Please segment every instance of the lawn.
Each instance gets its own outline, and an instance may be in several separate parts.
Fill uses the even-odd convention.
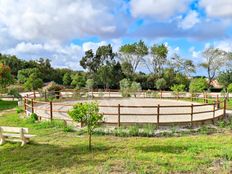
[[[150,138],[135,137],[127,138],[108,136],[99,136],[95,135],[93,138],[93,152],[88,152],[87,135],[80,135],[76,132],[65,132],[61,123],[32,123],[27,120],[19,118],[17,114],[10,112],[6,115],[0,116],[0,125],[17,126],[29,127],[30,133],[37,135],[30,144],[20,148],[20,144],[14,144],[8,143],[0,147],[0,169],[1,173],[134,173],[200,173],[211,173],[215,170],[215,173],[227,173],[230,169],[232,157],[232,138],[230,130],[224,130],[226,132],[209,135],[204,135],[176,137]]]
[[[1,111],[14,108],[16,107],[18,103],[16,102],[18,101],[6,101],[0,100],[0,111]]]

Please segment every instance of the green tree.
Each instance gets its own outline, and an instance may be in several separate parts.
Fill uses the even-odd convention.
[[[130,64],[133,70],[134,73],[138,67],[138,65],[142,62],[144,62],[144,56],[148,55],[148,48],[142,40],[139,40],[141,41],[131,44],[126,44],[120,47],[119,52],[119,56],[121,60],[121,62],[126,62]]]
[[[24,85],[25,88],[29,90],[36,90],[42,87],[43,85],[43,81],[42,79],[38,77],[38,75],[33,73],[33,75],[32,73],[26,81]]]
[[[228,93],[232,93],[232,83],[228,85],[227,90]]]
[[[162,90],[166,88],[166,84],[167,84],[165,79],[163,78],[159,79],[158,79],[155,84],[155,85],[158,90]]]
[[[72,80],[71,85],[75,88],[81,89],[79,88],[85,87],[86,83],[86,79],[84,75],[80,74],[74,74],[71,76]]]
[[[192,79],[190,83],[189,90],[191,93],[202,92],[206,89],[207,89],[207,81],[203,78],[196,78]]]
[[[68,72],[64,74],[63,79],[63,84],[69,86],[70,85],[72,81],[71,74]]]
[[[85,124],[87,128],[87,132],[89,136],[89,150],[93,149],[92,148],[92,136],[94,129],[98,126],[100,121],[102,121],[103,117],[103,115],[99,113],[99,108],[97,103],[93,102],[89,103],[82,103],[84,104],[79,103],[75,105],[74,106],[72,110],[68,112],[68,113],[74,121],[81,122]]]
[[[5,89],[7,85],[9,85],[13,82],[13,78],[11,74],[11,70],[10,67],[1,63],[0,64],[0,87],[1,89]]]
[[[217,78],[218,82],[222,85],[223,85],[224,88],[227,88],[230,83],[231,85],[232,81],[232,69],[228,70],[227,70],[223,72],[220,72]]]
[[[37,76],[37,77],[41,77],[42,75],[39,70],[38,68],[29,68],[25,69],[19,70],[17,77],[19,83],[23,84],[26,83],[26,82],[32,73],[33,74]]]
[[[204,58],[204,62],[199,65],[201,66],[207,70],[208,78],[208,88],[209,88],[213,80],[219,71],[223,66],[225,66],[229,59],[229,54],[226,52],[222,50],[216,48],[210,47],[206,49],[202,52],[202,54]]]
[[[167,60],[168,49],[164,44],[158,45],[154,44],[151,48],[151,53],[152,59],[150,63],[148,63],[152,65],[152,70],[156,75],[157,73],[158,77],[161,77],[163,70],[163,66],[166,64]]]
[[[127,79],[122,79],[120,82],[120,91],[123,97],[129,97],[130,92],[130,88],[131,82]]]

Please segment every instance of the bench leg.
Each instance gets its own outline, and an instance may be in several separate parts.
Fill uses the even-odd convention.
[[[1,145],[3,145],[5,142],[6,141],[2,138],[1,137],[0,144]]]
[[[22,140],[22,142],[21,146],[23,146],[28,143],[29,143],[29,139],[25,138],[26,139]]]

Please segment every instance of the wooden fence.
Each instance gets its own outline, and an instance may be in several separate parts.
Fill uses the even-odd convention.
[[[178,124],[187,123],[192,126],[196,122],[212,121],[214,123],[215,119],[226,116],[226,100],[220,101],[218,95],[214,98],[207,98],[207,95],[203,95],[203,97],[194,97],[193,96],[184,99],[191,99],[191,101],[198,99],[202,99],[204,102],[204,104],[172,105],[160,105],[160,104],[152,106],[133,106],[117,104],[118,105],[99,105],[99,108],[110,108],[110,110],[116,109],[116,112],[102,112],[103,115],[108,118],[113,117],[117,117],[117,121],[109,122],[111,121],[104,121],[104,123],[109,124],[117,124],[120,128],[121,124],[136,123],[149,123],[147,122],[140,122],[122,121],[122,118],[131,116],[136,117],[152,117],[153,119],[152,123],[156,124],[158,128],[162,124]],[[25,112],[29,113],[33,113],[41,111],[47,114],[38,114],[39,119],[51,119],[49,120],[57,119],[66,121],[72,121],[72,119],[68,117],[63,118],[59,117],[54,117],[54,114],[58,113],[62,113],[67,114],[68,110],[60,109],[56,109],[57,106],[61,106],[61,108],[71,108],[74,106],[71,104],[66,104],[57,102],[47,101],[42,101],[36,100],[39,93],[34,93],[25,97],[24,98],[24,104]],[[134,110],[139,108],[143,109],[151,109],[155,112],[149,113],[139,113],[125,112],[121,111],[125,108],[130,108]],[[177,116],[183,116],[187,118],[185,120],[177,121],[162,122],[161,119],[164,116],[170,116],[168,117]],[[171,108],[177,109],[182,108],[191,112],[166,113],[161,112],[161,108],[167,110]],[[202,114],[208,114],[207,118],[201,119],[197,119],[196,116]],[[198,108],[206,106],[208,110],[199,111]],[[222,112],[220,114],[216,114],[218,110]],[[44,108],[39,106],[46,106]]]

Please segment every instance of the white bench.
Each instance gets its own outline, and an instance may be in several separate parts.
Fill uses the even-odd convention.
[[[17,142],[21,142],[22,143],[21,146],[23,146],[27,143],[29,142],[30,138],[34,137],[36,135],[32,135],[28,134],[28,128],[11,127],[1,126],[0,127],[0,145],[4,144],[7,141]]]

